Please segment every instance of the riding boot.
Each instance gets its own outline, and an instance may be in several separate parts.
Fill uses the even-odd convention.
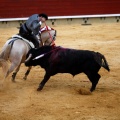
[[[31,38],[31,42],[34,44],[35,48],[39,48],[40,46],[40,42],[35,35],[32,35]]]
[[[39,48],[40,46],[38,42],[39,41],[36,41],[34,42],[35,48]]]

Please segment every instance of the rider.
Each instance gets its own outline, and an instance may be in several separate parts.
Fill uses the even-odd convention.
[[[19,32],[20,35],[26,39],[30,40],[31,41],[32,41],[36,48],[41,47],[40,44],[40,42],[42,46],[41,38],[41,34],[40,30],[41,24],[45,22],[47,19],[48,21],[48,16],[46,14],[42,13],[40,14],[34,14],[28,18],[28,19],[25,23],[21,25]]]

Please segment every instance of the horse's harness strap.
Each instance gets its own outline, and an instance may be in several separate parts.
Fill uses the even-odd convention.
[[[12,40],[7,44],[11,44],[13,47],[13,43],[17,40],[18,40],[18,37],[13,37],[12,39],[14,40]],[[31,45],[26,42],[30,48],[31,49],[32,48]],[[24,41],[25,42],[22,38],[19,38],[20,39]]]
[[[15,39],[12,39],[8,44],[14,43],[14,40],[15,42],[18,38],[15,37]]]

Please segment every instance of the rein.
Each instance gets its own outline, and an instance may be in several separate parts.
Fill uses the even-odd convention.
[[[52,45],[55,45],[54,41],[48,29],[48,27],[45,22],[46,29],[49,34],[51,41],[52,42],[48,45],[54,44]]]
[[[60,48],[60,46],[54,49],[49,52],[42,54],[34,58],[33,60],[36,60],[43,57],[48,54],[49,54],[54,51]]]

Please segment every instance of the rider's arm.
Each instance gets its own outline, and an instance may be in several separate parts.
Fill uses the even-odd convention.
[[[39,22],[35,21],[32,25],[32,31],[34,35],[39,35],[41,33],[39,33],[41,25],[41,21]]]
[[[39,27],[40,29],[42,22],[40,22],[42,21],[38,22],[37,21],[33,23],[33,29],[35,29]]]

